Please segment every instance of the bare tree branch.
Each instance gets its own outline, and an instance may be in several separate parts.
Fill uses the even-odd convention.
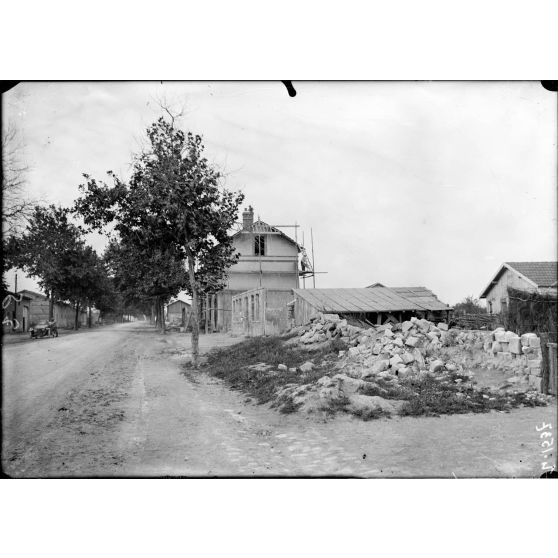
[[[2,221],[3,233],[9,236],[17,233],[24,227],[32,213],[35,206],[39,204],[38,200],[29,199],[26,195],[27,175],[30,169],[24,159],[24,145],[14,124],[10,122],[2,131]]]

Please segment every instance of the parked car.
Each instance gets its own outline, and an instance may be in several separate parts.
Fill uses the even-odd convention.
[[[58,337],[57,323],[52,319],[51,321],[47,321],[41,322],[33,326],[29,329],[31,338],[34,339],[42,338],[46,336],[54,337]]]

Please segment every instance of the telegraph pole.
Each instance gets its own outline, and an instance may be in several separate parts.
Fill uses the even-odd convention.
[[[311,230],[311,239],[312,259],[312,264],[313,276],[312,274],[313,280],[313,287],[315,290],[315,266],[314,253],[313,234],[312,227]]]

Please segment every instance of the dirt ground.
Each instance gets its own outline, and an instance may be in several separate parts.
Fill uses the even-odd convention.
[[[332,418],[296,414],[285,415],[247,400],[246,395],[232,391],[221,382],[202,373],[181,374],[190,344],[189,336],[182,334],[161,335],[143,323],[112,325],[83,334],[3,346],[3,427],[2,464],[5,474],[15,477],[245,476],[465,477],[538,477],[541,473],[541,441],[535,427],[550,421],[556,430],[556,406],[517,409],[507,413],[470,414],[428,418],[402,417],[365,422],[345,414]],[[201,351],[240,340],[223,334],[201,336]]]

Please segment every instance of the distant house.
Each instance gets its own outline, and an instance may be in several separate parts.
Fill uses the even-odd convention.
[[[29,327],[30,306],[32,299],[29,295],[19,292],[17,294],[9,291],[4,293],[4,297],[2,305],[3,311],[3,332],[8,333],[13,331],[18,332],[23,332],[28,331]]]
[[[303,250],[294,240],[278,229],[260,220],[254,221],[254,209],[250,207],[244,210],[242,229],[233,235],[233,246],[240,255],[239,261],[228,270],[226,287],[211,298],[209,305],[211,330],[232,330],[248,332],[249,325],[260,313],[265,321],[267,316],[273,316],[273,321],[280,320],[285,322],[287,314],[286,304],[292,299],[292,289],[299,287],[299,255]],[[252,292],[244,297],[237,296],[248,291]],[[233,297],[235,297],[235,304],[233,309]]]
[[[166,321],[172,324],[179,324],[185,326],[189,322],[189,318],[191,313],[191,305],[187,302],[179,298],[175,300],[170,302],[166,307]]]
[[[486,288],[481,292],[480,299],[486,299],[489,313],[499,314],[507,312],[509,302],[508,287],[529,292],[537,292],[544,294],[556,295],[558,290],[558,262],[504,262]]]
[[[47,321],[49,316],[49,307],[50,301],[45,295],[27,290],[18,291],[18,295],[22,295],[24,298],[22,302],[22,318],[24,318],[25,326],[22,322],[20,331],[28,332],[30,325]],[[75,320],[75,309],[69,304],[62,302],[55,302],[53,308],[54,318],[59,328],[73,328]],[[87,313],[85,309],[81,309],[79,315],[79,321],[81,325],[87,325]]]

